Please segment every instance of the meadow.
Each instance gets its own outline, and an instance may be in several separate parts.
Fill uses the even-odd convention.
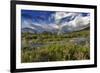
[[[83,29],[85,30],[77,31],[68,33],[60,34],[62,35],[53,34],[48,32],[44,32],[39,34],[29,33],[30,32],[25,32],[21,34],[21,41],[22,42],[21,46],[22,44],[21,49],[21,61],[22,63],[37,62],[41,62],[56,61],[63,61],[78,60],[85,60],[90,59],[90,29]]]

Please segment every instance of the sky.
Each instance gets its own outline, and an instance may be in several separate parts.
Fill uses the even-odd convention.
[[[36,22],[40,23],[44,21],[44,23],[49,24],[50,23],[54,23],[54,19],[53,14],[56,12],[52,11],[43,11],[29,10],[22,10],[22,13],[21,11],[22,14],[21,15],[23,20],[24,19],[30,19],[31,21],[35,23]]]
[[[31,24],[34,24],[32,25],[36,24],[40,24],[45,25],[45,24],[49,25],[53,25],[54,23],[54,25],[58,23],[60,23],[69,22],[73,20],[78,16],[84,17],[89,16],[90,16],[89,13],[85,13],[73,12],[63,12],[59,11],[61,12],[57,11],[59,12],[55,11],[41,11],[37,10],[39,11],[35,10],[21,10],[21,17],[22,27],[26,27]]]

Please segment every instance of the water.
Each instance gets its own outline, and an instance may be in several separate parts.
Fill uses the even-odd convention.
[[[46,46],[53,44],[61,44],[59,45],[63,44],[72,43],[70,44],[75,44],[79,45],[86,44],[86,42],[89,43],[89,38],[85,38],[81,37],[79,38],[71,38],[68,42],[67,38],[66,40],[58,41],[52,41],[47,43],[41,44],[43,43],[32,43],[32,42],[28,45],[32,48],[36,48]]]
[[[90,43],[89,42],[89,38],[85,38],[81,37],[82,38],[72,38],[70,41],[70,42],[81,45],[82,44]]]
[[[37,43],[33,43],[32,42],[31,47],[36,47],[34,48],[39,47],[46,46],[46,44]]]

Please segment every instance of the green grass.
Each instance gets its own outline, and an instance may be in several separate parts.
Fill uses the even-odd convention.
[[[22,64],[24,61],[25,63],[28,62],[40,62],[55,61],[60,61],[75,60],[83,60],[90,59],[90,43],[88,42],[83,43],[85,44],[77,44],[69,41],[72,40],[74,38],[84,37],[85,38],[89,38],[90,34],[89,29],[87,29],[85,30],[79,31],[66,34],[61,35],[51,34],[45,33],[47,34],[38,34],[26,33],[22,33],[22,42],[23,42],[22,46],[23,46],[21,50],[21,60]],[[41,44],[46,44],[50,43],[51,41],[51,44],[39,47],[30,47],[31,42],[32,43]]]

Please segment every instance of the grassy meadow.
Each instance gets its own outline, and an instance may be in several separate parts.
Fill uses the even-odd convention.
[[[56,61],[62,61],[77,60],[83,60],[90,59],[90,29],[84,29],[84,30],[73,32],[63,34],[59,35],[45,32],[40,34],[35,34],[26,32],[22,33],[21,38],[22,45],[21,48],[21,61],[22,63],[37,62],[41,62]]]

